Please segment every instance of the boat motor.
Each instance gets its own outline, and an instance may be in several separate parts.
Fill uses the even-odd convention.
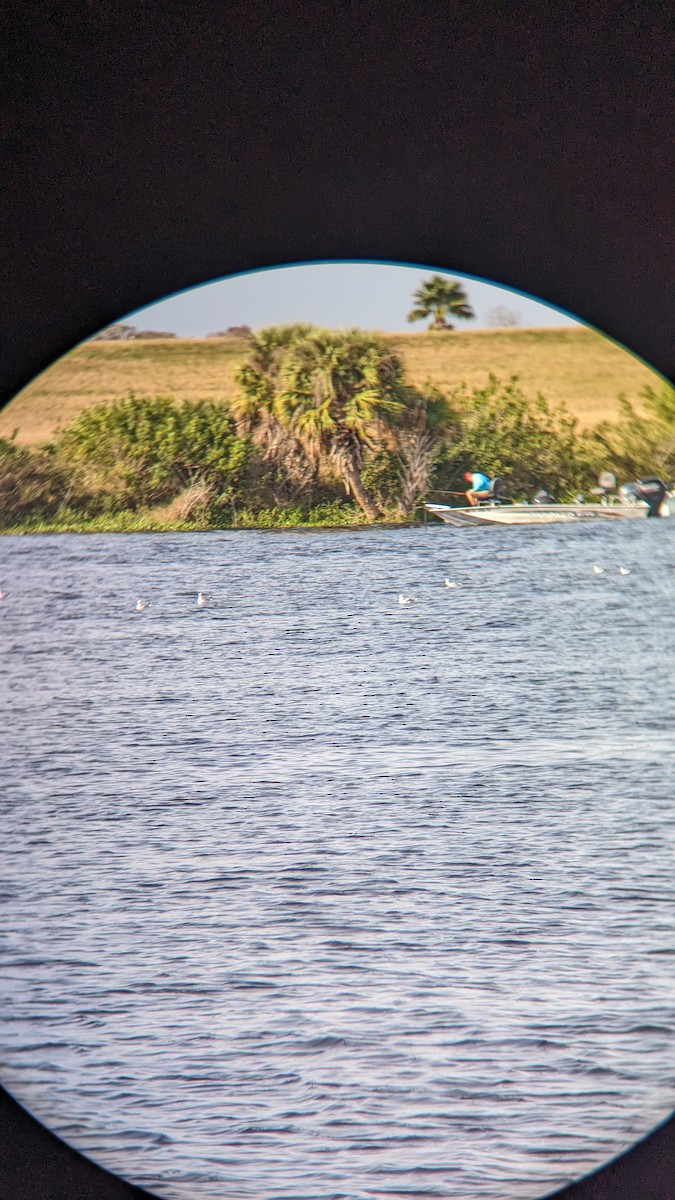
[[[554,498],[548,493],[546,489],[542,488],[536,494],[533,498],[533,503],[539,505],[548,505],[556,503]]]
[[[651,477],[638,480],[634,483],[622,484],[619,490],[624,503],[634,504],[638,501],[644,501],[648,506],[647,517],[660,517],[660,508],[665,498],[667,489],[663,481],[655,477]]]

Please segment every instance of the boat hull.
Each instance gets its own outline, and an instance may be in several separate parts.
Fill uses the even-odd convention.
[[[646,504],[639,503],[634,505],[624,504],[609,505],[595,504],[510,505],[480,506],[465,508],[454,508],[444,505],[426,504],[425,508],[446,523],[456,527],[490,525],[505,525],[569,523],[592,520],[606,520],[645,519],[650,511]]]

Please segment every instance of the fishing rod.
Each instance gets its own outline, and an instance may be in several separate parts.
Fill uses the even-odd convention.
[[[459,495],[466,496],[466,490],[460,491],[453,491],[441,489],[432,489],[434,493],[442,495],[450,495],[459,496]]]

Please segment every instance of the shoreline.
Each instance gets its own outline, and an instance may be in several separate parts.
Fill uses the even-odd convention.
[[[377,529],[400,529],[427,526],[425,521],[395,521],[329,524],[252,525],[196,527],[175,526],[122,529],[113,527],[107,528],[68,528],[56,527],[32,529],[18,528],[0,530],[0,537],[71,535],[83,536],[110,535],[165,534],[204,534],[220,532],[236,533],[251,532],[279,533],[290,532],[310,532],[363,531]]]

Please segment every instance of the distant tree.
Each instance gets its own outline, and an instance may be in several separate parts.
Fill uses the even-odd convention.
[[[229,326],[226,330],[214,332],[207,335],[208,338],[235,338],[250,339],[252,336],[252,331],[249,325],[240,325],[238,326]]]
[[[503,306],[498,306],[488,312],[488,325],[495,328],[510,328],[517,327],[520,322],[520,313]]]
[[[126,340],[134,336],[136,332],[136,327],[129,325],[117,323],[109,326],[99,331],[91,340]]]
[[[433,330],[451,330],[455,326],[448,321],[449,316],[462,319],[470,319],[475,315],[468,303],[468,299],[461,285],[456,281],[437,275],[425,280],[413,294],[414,306],[407,318],[409,322],[431,318],[429,328]]]
[[[161,339],[173,339],[177,337],[176,333],[172,332],[159,331],[155,330],[142,330],[140,331],[136,331],[129,336],[133,340],[142,339],[146,340]]]

